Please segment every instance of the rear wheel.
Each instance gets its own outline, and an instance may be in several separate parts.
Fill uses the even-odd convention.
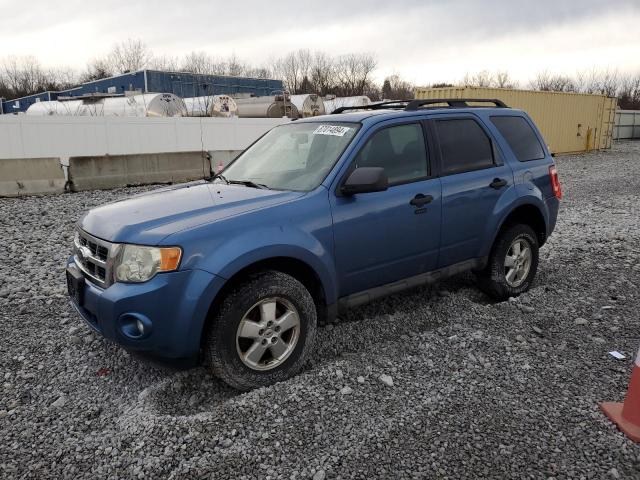
[[[221,306],[214,315],[205,347],[206,360],[214,374],[233,387],[243,390],[269,385],[286,379],[298,373],[312,348],[316,329],[316,309],[311,295],[299,281],[288,275],[274,270],[252,276],[229,293],[223,300]]]
[[[538,261],[538,241],[534,232],[528,225],[516,224],[504,228],[500,233],[494,244],[485,269],[478,274],[478,286],[487,294],[498,300],[505,300],[512,296],[516,296],[528,290],[532,284],[537,271]]]

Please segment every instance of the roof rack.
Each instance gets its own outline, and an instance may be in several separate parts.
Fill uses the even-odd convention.
[[[493,103],[498,108],[509,108],[505,103],[497,99],[481,99],[469,98],[459,99],[436,99],[416,100],[410,101],[405,110],[410,111],[418,110],[421,106],[444,103],[448,104],[449,108],[472,108],[475,107],[470,105],[466,102],[479,103]]]
[[[336,109],[331,112],[333,114],[337,114],[342,113],[346,111],[353,110],[374,110],[384,108],[404,108],[413,100],[398,100],[394,101],[390,101],[374,103],[368,105],[362,106],[346,106],[340,107]],[[397,107],[393,107],[390,105],[398,105]]]
[[[449,99],[436,99],[414,100],[400,100],[374,103],[364,106],[346,106],[335,109],[331,114],[337,114],[352,110],[372,110],[392,108],[403,109],[406,111],[415,111],[424,106],[431,105],[435,105],[444,103],[449,106],[444,108],[476,108],[480,106],[470,105],[466,102],[479,103],[491,103],[498,108],[509,108],[505,103],[497,99],[476,99],[472,98],[462,99]]]

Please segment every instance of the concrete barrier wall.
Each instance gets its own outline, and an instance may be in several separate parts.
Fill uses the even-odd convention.
[[[58,158],[27,158],[25,159],[8,159],[0,160],[0,196],[8,196],[29,195],[43,193],[59,193],[64,191],[65,183],[65,178],[64,173]]]
[[[157,183],[172,183],[183,182],[198,179],[209,175],[211,167],[207,156],[201,152],[180,152],[174,153],[145,154],[89,157],[69,157],[69,186],[72,191],[115,188],[121,186]]]
[[[225,166],[257,138],[273,127],[291,120],[285,119],[195,118],[59,117],[0,116],[0,196],[58,192],[63,190],[67,179],[72,190],[83,190],[97,188],[111,188],[133,184],[177,182],[201,178],[216,170],[221,165]]]

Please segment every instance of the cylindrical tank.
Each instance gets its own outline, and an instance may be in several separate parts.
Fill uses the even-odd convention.
[[[238,110],[238,116],[245,118],[280,118],[284,117],[295,118],[299,118],[299,113],[296,107],[288,97],[285,101],[282,96],[268,96],[236,99]]]
[[[227,95],[214,95],[212,96],[189,97],[183,99],[187,110],[187,116],[201,117],[205,116],[212,117],[229,117],[237,115],[237,105],[234,99]]]
[[[369,105],[372,103],[369,97],[365,96],[337,97],[331,97],[327,96],[324,100],[325,109],[328,114],[332,113],[335,109],[342,107],[365,106]]]
[[[127,95],[123,97],[108,97],[103,100],[103,114],[106,116],[147,117],[177,117],[186,116],[187,112],[184,101],[179,97],[173,94],[165,93],[146,93],[148,94]]]
[[[71,100],[67,101],[46,101],[36,102],[27,109],[26,115],[43,116],[95,116],[102,115],[102,106],[101,102],[97,103],[85,103],[81,100]]]
[[[302,118],[324,115],[326,112],[323,100],[318,94],[301,94],[299,95],[292,95],[290,98],[291,102],[295,105]]]
[[[186,108],[183,100],[175,95],[163,93],[153,93],[101,98],[92,98],[73,100],[38,102],[27,109],[27,114],[32,115],[94,116],[154,117],[167,117],[186,116]]]

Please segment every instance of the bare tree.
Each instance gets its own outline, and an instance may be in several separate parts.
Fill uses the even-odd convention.
[[[335,61],[324,52],[316,52],[315,51],[310,69],[311,82],[314,92],[323,95],[327,94],[335,84]]]
[[[337,61],[337,76],[338,84],[337,88],[340,94],[345,96],[358,95],[362,95],[366,92],[371,89],[371,76],[377,65],[374,55],[368,54],[348,54],[339,57]]]
[[[149,48],[140,39],[127,39],[115,45],[108,56],[108,60],[112,70],[118,73],[122,73],[135,71],[143,69],[148,66],[153,56]]]
[[[384,79],[381,94],[383,99],[413,99],[414,95],[414,86],[409,82],[401,78],[399,74],[394,74]]]
[[[148,68],[156,70],[167,71],[178,71],[180,68],[180,62],[178,57],[164,55],[158,56],[153,56],[148,64]]]
[[[474,74],[466,73],[463,79],[463,83],[465,86],[486,87],[492,87],[492,74],[487,70],[483,70]]]
[[[114,74],[107,60],[103,58],[94,58],[87,64],[86,71],[80,75],[80,81],[85,82],[97,80],[110,77]]]
[[[620,87],[617,94],[618,98],[618,104],[621,109],[640,109],[640,73],[628,74],[621,79]]]
[[[557,74],[552,74],[545,70],[546,71],[539,72],[534,79],[530,81],[530,88],[534,90],[562,92],[577,92],[578,88],[577,83],[569,76]]]

